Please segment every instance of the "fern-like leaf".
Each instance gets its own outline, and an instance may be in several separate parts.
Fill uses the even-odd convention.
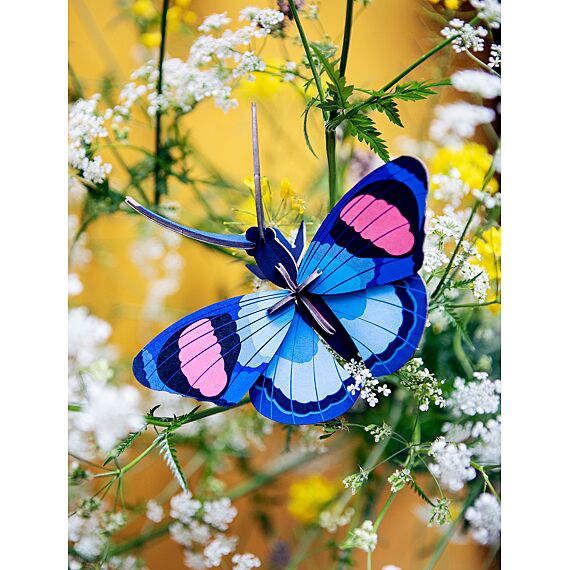
[[[408,483],[412,490],[423,500],[428,504],[433,507],[435,505],[434,504],[428,496],[423,490],[417,483],[414,479],[411,479]]]
[[[349,133],[360,141],[366,143],[370,149],[386,162],[390,161],[390,158],[387,147],[384,140],[381,138],[380,133],[376,128],[372,119],[366,115],[362,114],[357,114],[347,120]]]
[[[130,447],[136,438],[141,434],[143,430],[138,431],[130,433],[124,440],[117,445],[107,458],[103,464],[103,466],[107,465],[110,461],[114,459],[119,457],[126,449]]]
[[[160,451],[164,459],[166,464],[172,472],[174,477],[184,491],[188,493],[188,487],[186,479],[178,460],[177,453],[173,438],[173,432],[166,430],[163,435],[163,439],[160,445]]]

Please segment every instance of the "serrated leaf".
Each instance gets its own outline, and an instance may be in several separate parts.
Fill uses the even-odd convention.
[[[368,145],[370,149],[386,162],[389,162],[390,158],[387,147],[379,132],[376,128],[372,119],[366,115],[362,114],[359,114],[347,119],[349,133],[357,138],[359,141],[364,142]]]
[[[334,68],[318,47],[314,44],[312,44],[312,48],[322,65],[325,71],[332,83],[328,83],[329,90],[333,92],[341,109],[345,107],[348,99],[354,90],[354,85],[346,85],[346,77],[340,76],[340,72]]]
[[[400,118],[399,110],[395,101],[391,99],[379,100],[375,106],[376,110],[384,113],[388,118],[391,122],[403,128],[403,125]]]
[[[408,481],[409,485],[416,494],[423,500],[431,506],[432,506],[433,508],[434,504],[424,491],[421,488],[414,479],[412,479]]]
[[[183,472],[177,457],[177,451],[173,439],[173,432],[166,430],[163,435],[163,439],[160,445],[160,451],[164,459],[166,464],[174,475],[174,477],[184,491],[188,493],[188,486]]]
[[[143,430],[138,431],[130,433],[121,443],[119,443],[107,458],[103,464],[103,466],[107,465],[109,462],[115,458],[118,458],[126,449],[130,447],[136,438],[141,434]]]
[[[430,96],[438,93],[432,89],[435,87],[446,86],[452,83],[448,80],[441,80],[443,81],[434,82],[420,81],[422,82],[414,81],[397,85],[394,90],[389,94],[393,97],[405,101],[416,101],[426,99]]]

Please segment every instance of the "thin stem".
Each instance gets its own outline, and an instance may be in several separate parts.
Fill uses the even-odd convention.
[[[336,130],[326,130],[325,133],[326,151],[328,167],[329,189],[329,211],[331,211],[336,203],[337,189],[336,155]]]
[[[468,50],[465,53],[474,61],[488,72],[494,75],[499,78],[502,76],[496,71],[474,55]]]
[[[347,62],[350,43],[352,23],[353,17],[353,10],[354,0],[347,0],[346,5],[346,10],[343,41],[342,47],[341,58],[339,68],[340,75],[341,77],[345,75]]]
[[[391,493],[386,501],[375,522],[373,528],[375,533],[377,533],[379,526],[385,515],[391,503],[396,496],[396,492],[391,492]],[[372,552],[368,552],[367,559],[367,570],[372,570]]]
[[[471,463],[472,467],[476,469],[482,476],[484,480],[486,486],[490,489],[492,493],[500,505],[501,501],[499,496],[494,487],[490,481],[488,476],[483,466],[480,465],[473,461]]]
[[[160,100],[162,93],[163,67],[163,63],[165,51],[167,14],[168,10],[169,0],[163,0],[163,5],[161,17],[161,40],[158,65],[157,96],[158,104],[156,114],[155,149],[155,163],[154,167],[155,187],[154,199],[155,205],[159,205],[160,199],[165,181],[163,181],[159,161],[161,154],[161,119],[162,113],[160,107]]]

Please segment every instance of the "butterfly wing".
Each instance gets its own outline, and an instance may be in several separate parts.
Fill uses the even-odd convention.
[[[185,317],[172,325],[151,341],[135,358],[133,365],[134,376],[144,385],[153,389],[169,391],[200,400],[207,400],[220,405],[231,405],[240,401],[254,382],[264,371],[281,344],[291,324],[294,310],[292,305],[270,316],[266,310],[287,295],[286,291],[267,291],[233,298],[207,307]]]
[[[418,271],[423,261],[424,222],[428,180],[425,165],[415,158],[404,156],[382,166],[365,177],[338,202],[318,230],[301,262],[298,279],[299,284],[317,269],[323,273],[310,287],[310,291],[320,295],[343,293],[360,290],[373,285],[380,285],[404,278]]]
[[[389,284],[376,286],[352,293],[324,296],[323,299],[335,314],[354,341],[363,360],[373,376],[382,376],[395,372],[412,356],[419,343],[425,326],[427,310],[427,299],[425,285],[417,274]]]
[[[346,412],[354,403],[358,397],[358,393],[351,394],[347,387],[355,382],[338,362],[299,312],[295,312],[289,329],[281,345],[265,371],[253,385],[250,391],[251,400],[257,410],[267,418],[287,424],[310,424],[330,420]]]

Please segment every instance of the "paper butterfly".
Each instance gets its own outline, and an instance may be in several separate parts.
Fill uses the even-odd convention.
[[[131,207],[157,223],[192,239],[247,251],[257,265],[246,265],[256,276],[268,280],[281,289],[248,294],[217,303],[186,316],[158,335],[134,358],[133,373],[144,386],[226,406],[236,404],[249,392],[254,407],[269,419],[288,424],[311,424],[333,419],[347,411],[358,398],[354,380],[322,340],[346,361],[363,362],[374,377],[396,372],[414,353],[424,330],[427,308],[425,285],[417,273],[423,262],[424,221],[428,182],[426,169],[419,160],[404,155],[371,172],[343,196],[322,223],[304,255],[305,228],[302,222],[292,245],[278,229],[265,226],[261,195],[257,149],[257,128],[254,108],[254,157],[258,224],[243,235],[218,235],[187,228],[145,209],[131,198],[125,199]]]

